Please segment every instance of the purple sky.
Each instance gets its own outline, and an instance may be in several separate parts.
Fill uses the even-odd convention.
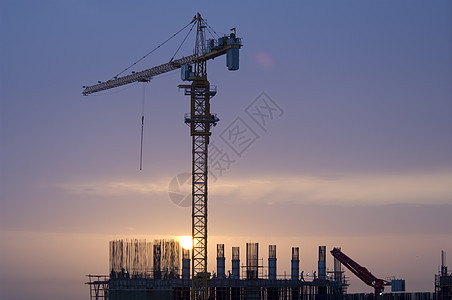
[[[144,170],[138,170],[143,89],[141,83],[83,98],[81,87],[111,78],[187,24],[198,10],[220,35],[235,27],[243,42],[239,72],[228,72],[223,56],[207,64],[210,83],[217,86],[218,94],[212,99],[212,109],[221,120],[213,131],[212,142],[231,161],[220,175],[214,163],[209,189],[209,270],[214,270],[215,243],[225,243],[227,263],[233,246],[240,246],[244,254],[246,241],[260,242],[260,255],[266,262],[268,244],[277,244],[278,274],[290,273],[290,246],[300,246],[303,271],[310,272],[316,268],[318,245],[341,246],[343,251],[380,277],[395,276],[406,280],[407,291],[432,291],[442,249],[452,255],[452,54],[451,33],[452,4],[448,1],[387,0],[373,1],[299,1],[288,4],[272,1],[241,3],[244,1],[179,3],[137,1],[1,1],[0,6],[0,262],[0,290],[7,299],[22,299],[32,295],[36,299],[82,299],[89,296],[84,274],[108,272],[108,240],[122,238],[190,235],[191,209],[175,205],[167,195],[171,178],[191,170],[191,138],[182,118],[189,109],[189,100],[176,86],[182,83],[178,70],[158,77],[145,86]],[[178,37],[129,71],[138,71],[169,61],[184,36]],[[246,125],[253,140],[246,148],[231,144],[227,133],[239,122]],[[260,127],[250,113],[264,97],[278,110]],[[350,273],[350,292],[372,291]],[[175,57],[192,54],[193,36]],[[328,253],[327,264],[332,269],[332,257]]]

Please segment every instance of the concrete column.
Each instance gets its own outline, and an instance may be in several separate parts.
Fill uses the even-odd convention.
[[[232,247],[232,278],[235,279],[240,279],[240,262],[239,247]]]
[[[276,245],[269,245],[269,249],[268,266],[268,279],[271,280],[276,280],[277,274],[277,266],[276,249]]]
[[[299,278],[299,248],[297,247],[292,247],[292,251],[291,270],[291,279],[294,280],[298,280]]]
[[[190,250],[186,249],[182,249],[182,279],[187,280],[191,279],[190,278]]]
[[[319,250],[318,267],[318,278],[321,280],[325,280],[326,278],[326,246],[319,246]]]
[[[225,278],[225,265],[224,248],[224,244],[217,244],[217,277],[220,278]]]

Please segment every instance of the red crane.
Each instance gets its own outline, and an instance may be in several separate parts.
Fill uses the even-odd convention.
[[[376,277],[364,267],[363,267],[346,255],[338,248],[334,248],[331,252],[331,254],[353,273],[365,283],[370,286],[372,286],[375,290],[375,295],[378,295],[384,291],[384,286],[388,286],[392,284],[390,282]]]

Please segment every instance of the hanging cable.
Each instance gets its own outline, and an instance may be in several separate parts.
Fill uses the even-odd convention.
[[[170,60],[170,63],[174,58],[175,56],[178,52],[184,43],[191,32],[193,30],[194,26],[197,23],[193,23],[193,24],[189,31],[185,37],[182,42],[179,46],[174,54]]]
[[[190,24],[194,23],[194,20],[192,20],[192,21],[174,34],[169,38],[152,50],[131,65],[126,68],[122,71],[115,75],[112,79],[114,79],[125,72],[138,63],[144,59],[159,48],[176,36],[178,34],[188,27]]]
[[[220,34],[219,36],[218,34],[209,24],[208,25],[206,21],[208,31],[212,34],[213,37],[212,31],[211,33],[209,29],[210,28],[215,34],[215,36],[216,34],[218,38],[220,38]]]
[[[215,38],[214,34],[211,32],[209,28],[207,28],[207,30],[210,34],[212,37],[213,38]]]
[[[139,166],[140,172],[142,169],[142,165],[143,149],[143,145],[144,127],[144,116],[145,98],[145,85],[143,82],[142,102],[142,106],[141,125],[141,136],[140,149],[140,153]]]

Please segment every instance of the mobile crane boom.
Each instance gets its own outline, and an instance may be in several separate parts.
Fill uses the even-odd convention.
[[[353,273],[365,283],[370,286],[372,286],[375,290],[375,295],[381,294],[384,290],[384,286],[391,285],[391,282],[381,279],[376,277],[364,267],[363,267],[346,255],[338,248],[334,248],[330,253],[337,259]]]

